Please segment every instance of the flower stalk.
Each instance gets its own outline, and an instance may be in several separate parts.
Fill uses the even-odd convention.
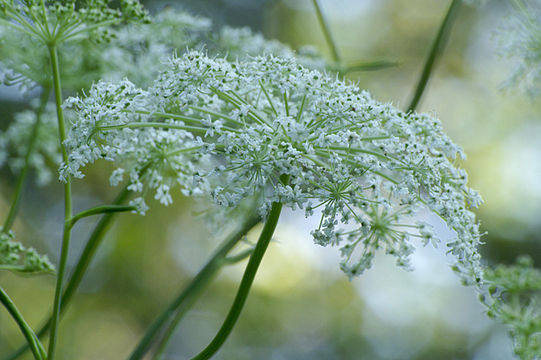
[[[191,360],[203,360],[208,359],[216,353],[224,343],[231,332],[238,319],[243,308],[260,264],[276,228],[280,215],[282,207],[282,203],[278,202],[274,202],[258,241],[250,258],[242,279],[236,296],[228,314],[222,326],[214,338],[207,347]]]
[[[322,11],[318,0],[312,0],[320,26],[323,32],[325,39],[330,50],[333,61],[337,64],[341,64],[341,58],[337,49],[336,43],[333,38],[331,34],[329,26],[324,16]]]
[[[408,112],[414,111],[417,107],[420,101],[432,73],[436,61],[443,51],[449,37],[450,32],[458,13],[462,0],[452,0],[447,12],[440,26],[437,34],[432,44],[421,74],[415,89],[414,94],[407,109]]]
[[[59,266],[58,268],[54,302],[53,306],[50,337],[47,360],[54,360],[58,329],[58,325],[60,317],[61,300],[63,288],[63,283],[65,274],[71,234],[71,228],[69,225],[72,214],[71,183],[71,179],[67,178],[64,184],[64,221],[62,242]],[[67,164],[69,160],[65,146],[66,132],[63,109],[62,108],[62,91],[58,55],[57,48],[54,43],[49,46],[49,53],[51,62],[53,78],[53,84],[58,123],[60,145],[63,162]]]

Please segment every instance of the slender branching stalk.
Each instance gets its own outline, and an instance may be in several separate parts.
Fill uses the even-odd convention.
[[[439,28],[437,35],[433,42],[429,53],[427,57],[413,96],[407,110],[408,112],[416,110],[417,107],[426,87],[433,70],[436,61],[443,51],[449,37],[450,32],[458,13],[462,0],[452,0],[451,4]]]
[[[236,296],[228,314],[222,326],[214,338],[207,347],[191,360],[201,360],[208,359],[216,353],[224,343],[231,332],[238,319],[243,308],[260,264],[276,228],[280,215],[282,207],[282,203],[278,202],[274,202],[264,227],[252,254],[245,271]]]
[[[114,218],[115,212],[110,212],[103,215],[90,235],[69,279],[66,284],[64,292],[62,296],[61,303],[60,314],[64,313],[67,307],[81,282],[84,275],[96,251],[104,237]],[[112,202],[112,205],[120,205],[124,203],[128,197],[130,193],[126,185]],[[28,344],[24,344],[18,349],[2,360],[14,360],[21,356],[29,348]],[[48,331],[51,325],[51,318],[49,318],[37,333],[38,337],[43,337]]]
[[[11,299],[2,287],[0,287],[0,301],[5,307],[8,311],[19,327],[25,338],[36,360],[46,360],[46,353],[33,330],[27,323],[20,312]]]
[[[178,295],[170,304],[153,322],[147,329],[145,334],[131,354],[129,360],[138,360],[142,358],[150,348],[164,326],[175,314],[182,314],[186,312],[192,304],[211,281],[222,266],[227,263],[226,258],[227,254],[234,248],[247,232],[251,230],[260,221],[260,217],[253,210],[244,220],[237,230],[230,234],[215,253],[193,279]],[[168,332],[173,332],[177,322],[175,318],[168,328]]]
[[[64,184],[64,220],[62,246],[59,265],[58,269],[54,303],[48,352],[47,360],[53,360],[54,358],[60,313],[61,301],[63,284],[69,248],[70,238],[71,233],[70,220],[72,216],[71,179],[67,178]],[[63,162],[67,165],[69,160],[64,143],[66,136],[66,131],[62,106],[62,91],[59,66],[58,54],[56,45],[53,43],[49,45],[49,52],[52,68],[53,80],[53,84],[57,114],[60,144]]]
[[[30,159],[35,146],[36,140],[41,122],[41,118],[47,104],[50,92],[50,88],[44,88],[41,95],[40,104],[36,112],[36,120],[33,126],[28,143],[24,160],[24,165],[17,179],[15,190],[12,199],[11,205],[7,216],[2,227],[2,232],[8,233],[12,226],[17,214],[24,185],[27,176],[30,168]]]
[[[341,63],[341,58],[337,49],[336,43],[333,38],[330,31],[329,26],[323,14],[318,0],[312,0],[320,26],[323,32],[325,39],[330,50],[332,58],[336,65]]]
[[[69,221],[68,225],[70,228],[74,226],[76,222],[85,217],[102,214],[119,212],[134,211],[137,209],[133,206],[127,205],[102,205],[93,208],[82,211],[72,217]]]

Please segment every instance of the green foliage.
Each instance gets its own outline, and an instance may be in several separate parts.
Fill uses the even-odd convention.
[[[50,273],[54,271],[54,267],[49,261],[46,255],[39,255],[36,250],[32,248],[26,248],[20,243],[13,240],[14,236],[13,232],[5,233],[0,226],[0,270],[8,270],[23,273],[38,273],[43,272]]]
[[[514,340],[515,352],[522,359],[533,360],[541,358],[541,271],[533,267],[532,259],[526,256],[518,259],[516,265],[499,265],[493,268],[488,268],[485,272],[485,278],[489,287],[488,291],[489,295],[481,300],[487,305],[489,316],[497,319],[510,327],[510,332]]]
[[[210,198],[218,206],[234,208],[255,197],[256,208],[239,234],[235,233],[219,260],[232,259],[227,253],[261,217],[268,219],[263,234],[253,253],[232,310],[216,339],[201,358],[217,351],[235,324],[277,222],[282,205],[304,209],[306,216],[319,215],[319,226],[311,232],[318,245],[339,246],[342,257],[340,267],[351,278],[370,268],[379,250],[396,257],[398,266],[408,268],[414,242],[437,245],[438,239],[430,225],[416,220],[415,216],[426,209],[441,217],[457,235],[446,243],[456,262],[452,267],[466,284],[474,285],[487,309],[487,314],[510,326],[516,353],[524,360],[540,359],[541,347],[541,316],[540,312],[541,274],[528,258],[520,258],[516,265],[490,268],[482,264],[478,248],[482,234],[472,209],[482,203],[478,194],[467,186],[467,174],[457,166],[456,157],[463,157],[463,151],[446,136],[439,121],[429,114],[415,114],[416,100],[407,112],[372,99],[368,93],[333,73],[389,67],[394,63],[374,62],[344,69],[318,1],[313,2],[335,61],[332,66],[310,47],[296,51],[277,41],[270,41],[246,28],[225,27],[216,32],[209,20],[169,9],[155,16],[153,22],[137,0],[121,0],[119,9],[106,0],[26,1],[0,0],[0,80],[7,85],[18,85],[24,90],[38,87],[55,91],[56,113],[43,102],[41,112],[32,109],[19,114],[7,130],[0,134],[0,165],[7,162],[15,172],[30,166],[37,170],[37,183],[46,183],[60,164],[60,178],[64,183],[65,212],[63,242],[51,326],[51,338],[48,356],[37,351],[37,336],[27,331],[36,359],[53,358],[63,295],[64,276],[72,227],[79,218],[112,212],[136,210],[141,214],[149,209],[144,200],[150,194],[165,206],[173,202],[172,189],[179,184],[184,195]],[[82,168],[99,159],[116,162],[109,181],[114,186],[126,181],[127,189],[116,204],[99,206],[73,215],[71,205],[71,178],[83,177]],[[0,229],[0,269],[29,273],[54,271],[46,256],[13,240],[12,231]],[[527,21],[520,26],[528,36],[510,49],[520,49],[525,60],[517,76],[541,78],[534,69],[538,61],[539,26],[534,17],[523,13]],[[425,66],[423,85],[417,88],[419,99],[432,72],[432,64]],[[129,191],[139,193],[129,206],[122,205]],[[70,123],[64,124],[64,109],[75,109]],[[18,189],[9,214],[15,214],[20,193]],[[438,35],[434,48],[438,52],[446,37]],[[80,94],[63,103],[62,93]],[[451,10],[443,24],[452,24]],[[175,307],[167,310],[165,318],[175,312]],[[32,151],[29,138],[37,142]],[[452,10],[462,1],[454,0]]]

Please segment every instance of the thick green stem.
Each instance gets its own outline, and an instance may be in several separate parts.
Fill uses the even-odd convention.
[[[61,301],[61,315],[66,309],[81,282],[84,275],[93,257],[114,217],[115,213],[106,213],[101,218],[91,234],[67,283]],[[130,191],[125,186],[123,189],[113,201],[112,205],[119,205],[125,202],[129,195]],[[15,360],[20,356],[28,349],[28,345],[26,343],[3,360]],[[51,317],[40,329],[37,333],[38,337],[43,337],[48,331],[51,325]]]
[[[72,216],[71,191],[71,179],[67,178],[64,184],[64,220],[62,245],[58,270],[54,301],[48,352],[47,360],[53,360],[54,358],[60,313],[61,301],[63,284],[69,248],[71,229],[69,226],[69,221]],[[67,165],[69,160],[65,146],[66,131],[62,106],[62,92],[58,57],[56,45],[52,44],[48,46],[52,68],[53,78],[53,84],[57,114],[60,144],[63,162]]]
[[[222,326],[215,337],[207,347],[191,360],[201,360],[208,359],[216,353],[227,339],[238,319],[243,308],[255,277],[256,273],[272,237],[279,219],[282,207],[282,203],[274,202],[267,220],[255,248],[246,268],[236,296],[228,314]]]
[[[449,36],[453,24],[457,16],[459,8],[461,4],[461,0],[453,0],[441,24],[436,37],[433,42],[420,77],[410,104],[407,110],[408,112],[413,111],[416,109],[423,94],[437,59],[441,55]]]
[[[216,252],[194,278],[178,295],[169,305],[153,322],[147,329],[145,334],[136,347],[130,356],[128,360],[138,360],[142,358],[149,349],[165,324],[177,313],[184,313],[207,285],[209,284],[223,264],[226,256],[248,231],[254,227],[260,220],[259,216],[252,212],[246,218],[236,231],[229,235]]]
[[[48,101],[50,90],[49,88],[45,88],[42,93],[39,107],[36,112],[36,121],[32,129],[28,143],[24,161],[24,165],[18,177],[10,208],[10,209],[3,225],[2,230],[4,233],[8,233],[12,226],[19,208],[23,188],[30,166],[30,158],[35,146],[37,136],[41,122],[41,118]]]
[[[325,39],[329,47],[334,62],[338,65],[341,61],[341,59],[337,49],[336,44],[332,36],[327,22],[323,14],[318,0],[312,0],[320,26],[324,34]]]
[[[37,337],[30,326],[27,324],[22,315],[8,295],[4,290],[4,289],[0,287],[0,302],[3,304],[17,324],[26,339],[29,346],[36,360],[45,360],[45,352],[42,346]]]

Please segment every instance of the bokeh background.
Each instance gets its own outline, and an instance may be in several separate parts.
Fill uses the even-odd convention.
[[[285,212],[236,328],[215,359],[419,359],[454,359],[501,360],[514,359],[505,328],[487,319],[472,289],[463,287],[449,268],[445,249],[419,248],[414,256],[415,271],[410,273],[396,268],[393,261],[381,255],[371,270],[350,282],[339,269],[337,250],[313,245],[309,232],[315,220],[305,219],[301,213]],[[485,231],[483,253],[488,263],[512,263],[519,254],[529,254],[539,268],[541,259],[541,102],[505,85],[515,64],[500,52],[499,43],[508,36],[502,28],[510,8],[507,1],[492,0],[483,7],[462,6],[448,44],[420,106],[420,110],[436,114],[453,140],[464,147],[469,159],[463,163],[470,176],[470,186],[480,191],[486,203],[477,212]],[[197,272],[226,233],[227,226],[209,229],[197,213],[198,205],[178,194],[172,206],[164,207],[154,202],[145,218],[130,214],[119,216],[100,249],[60,328],[59,359],[123,359],[128,355],[154,317]],[[320,0],[341,54],[346,62],[380,60],[399,61],[399,66],[379,71],[350,73],[348,77],[383,101],[405,108],[411,97],[427,53],[450,1],[418,0]],[[181,7],[197,15],[211,18],[215,25],[245,26],[295,47],[308,44],[316,46],[326,57],[329,53],[310,0],[187,0],[144,2],[153,13],[167,6]],[[245,265],[245,261],[224,269],[177,328],[165,359],[187,359],[205,346],[218,329],[229,308]],[[55,182],[42,189],[30,184],[24,195],[21,212],[14,228],[18,239],[45,252],[57,263],[63,208],[61,186]],[[36,328],[50,311],[54,288],[53,276],[24,277],[3,272],[0,281],[29,321]],[[97,165],[90,170],[85,180],[74,182],[74,206],[77,211],[111,200],[116,191],[107,184],[108,165]],[[13,88],[0,87],[0,128],[6,128],[14,112],[26,108],[28,101]],[[0,357],[21,344],[23,338],[5,310],[0,310]],[[0,218],[6,214],[15,179],[6,167],[0,171]],[[73,265],[95,220],[81,221],[74,230],[70,258]],[[453,235],[428,214],[444,238]],[[250,234],[253,241],[259,228]]]

